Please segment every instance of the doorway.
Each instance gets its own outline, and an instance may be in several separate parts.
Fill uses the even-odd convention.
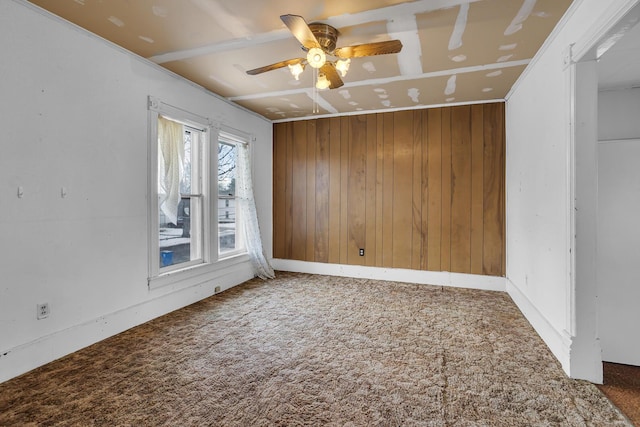
[[[581,52],[573,58],[572,73],[574,79],[573,162],[575,244],[574,313],[578,345],[572,349],[571,364],[602,378],[602,360],[640,365],[640,338],[636,330],[640,320],[640,311],[632,304],[640,301],[640,223],[636,220],[640,215],[640,175],[636,166],[640,161],[640,99],[640,64],[640,14],[639,1],[630,1],[626,13],[588,42],[574,46],[574,52]]]

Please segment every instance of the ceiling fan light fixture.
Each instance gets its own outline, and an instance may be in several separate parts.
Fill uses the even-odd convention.
[[[316,88],[320,90],[328,89],[331,84],[331,83],[323,73],[320,73],[318,77],[316,84]]]
[[[315,47],[308,50],[307,59],[309,65],[314,68],[321,68],[325,64],[326,60],[326,55],[324,51],[319,48]]]
[[[295,80],[299,80],[300,75],[301,75],[304,70],[304,67],[302,63],[298,63],[296,64],[288,65],[289,69]]]
[[[337,61],[335,65],[336,65],[336,70],[340,73],[341,77],[345,77],[349,69],[351,60],[348,58],[346,59],[342,59]]]

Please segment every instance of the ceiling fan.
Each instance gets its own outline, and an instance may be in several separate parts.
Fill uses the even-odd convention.
[[[332,89],[340,87],[344,84],[341,78],[345,76],[350,64],[351,58],[397,53],[402,50],[402,43],[398,40],[393,40],[342,47],[336,48],[337,40],[340,33],[337,29],[327,24],[317,22],[308,24],[302,16],[287,14],[279,17],[289,29],[295,38],[301,43],[302,47],[307,53],[306,57],[286,60],[247,71],[248,75],[255,75],[288,66],[293,76],[298,80],[306,65],[319,70],[316,86],[319,89]],[[327,60],[327,56],[337,58],[334,60]]]

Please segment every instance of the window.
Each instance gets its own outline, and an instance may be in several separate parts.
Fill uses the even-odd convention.
[[[243,228],[236,202],[236,187],[238,151],[240,144],[246,144],[248,137],[244,139],[226,131],[218,132],[208,119],[149,97],[149,152],[148,203],[149,287],[153,288],[185,280],[192,284],[203,280],[222,266],[248,261],[246,247],[242,236]]]
[[[216,233],[211,226],[212,201],[216,196],[211,187],[211,165],[215,163],[211,147],[213,129],[207,119],[161,102],[149,96],[149,175],[148,179],[149,209],[148,231],[149,241],[149,286],[161,286],[171,280],[158,280],[168,273],[183,271],[210,264],[217,259],[217,250],[210,247]]]
[[[204,213],[205,195],[203,190],[205,186],[203,171],[205,170],[206,130],[185,124],[161,114],[158,118],[158,127],[157,150],[158,154],[157,171],[157,202],[158,225],[157,231],[158,247],[158,259],[160,270],[171,270],[205,262],[204,256],[205,226]]]
[[[242,143],[234,136],[225,132],[221,132],[219,137],[218,146],[218,246],[220,257],[226,256],[241,251],[244,247],[242,239],[242,224],[240,220],[239,210],[236,201],[236,192],[238,149],[238,144]]]
[[[178,147],[168,140],[170,133],[160,130],[158,134],[158,207],[159,219],[158,224],[159,262],[161,268],[188,263],[204,263],[204,238],[203,203],[204,199],[202,174],[206,135],[204,130],[193,128],[162,116],[158,120],[159,129],[175,127],[176,145],[182,145]],[[175,168],[178,172],[173,174]]]

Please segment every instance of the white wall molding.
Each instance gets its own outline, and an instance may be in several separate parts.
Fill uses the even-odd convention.
[[[577,41],[571,50],[571,61],[575,63],[581,61],[598,59],[634,25],[640,16],[640,8],[636,7],[640,3],[639,0],[626,0],[617,8],[612,7],[607,10],[607,15],[603,15],[596,24],[591,26],[587,32]]]
[[[590,60],[572,65],[571,69],[574,74],[573,85],[569,88],[574,91],[571,97],[573,113],[572,131],[570,143],[571,150],[572,184],[570,188],[571,214],[574,226],[571,236],[571,267],[572,271],[570,284],[571,318],[570,333],[574,336],[571,351],[570,376],[598,383],[602,383],[602,359],[597,330],[597,253],[598,249],[597,236],[597,202],[598,198],[597,137],[598,106],[597,87],[598,82],[596,61]]]
[[[254,277],[252,269],[245,263],[235,265],[223,270],[213,279],[188,287],[181,287],[151,298],[145,301],[108,314],[102,315],[76,325],[52,333],[10,349],[2,349],[0,356],[0,383],[110,337],[214,295],[216,286],[220,286],[220,292],[229,289]]]
[[[506,291],[504,277],[445,272],[439,272],[416,270],[349,265],[321,263],[279,259],[272,259],[272,266],[277,270],[314,274],[360,278],[412,283],[456,287],[496,291]]]
[[[512,282],[506,278],[506,291],[535,330],[542,339],[553,354],[560,362],[564,371],[569,373],[570,359],[570,351],[572,343],[572,337],[565,331],[559,331],[553,325],[536,307],[520,289]]]

